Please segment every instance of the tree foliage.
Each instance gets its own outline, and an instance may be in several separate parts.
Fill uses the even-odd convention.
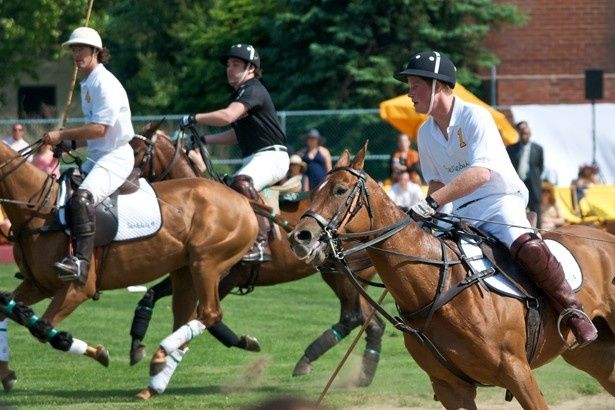
[[[521,24],[524,18],[515,6],[491,0],[379,0],[352,1],[308,0],[208,0],[197,2],[181,0],[151,0],[140,2],[129,0],[97,0],[94,12],[96,24],[112,54],[110,68],[126,86],[135,114],[175,113],[214,109],[226,105],[228,94],[225,72],[217,57],[232,44],[241,42],[254,44],[261,54],[265,85],[270,89],[278,110],[309,109],[373,108],[382,100],[404,91],[404,86],[392,78],[392,73],[400,69],[413,52],[429,49],[436,49],[448,54],[459,68],[458,80],[471,88],[480,83],[475,72],[498,61],[481,44],[490,31],[504,24]],[[0,17],[0,31],[0,80],[14,80],[21,73],[32,72],[39,58],[53,58],[59,51],[58,45],[84,16],[87,0],[31,0],[27,2],[0,0]]]

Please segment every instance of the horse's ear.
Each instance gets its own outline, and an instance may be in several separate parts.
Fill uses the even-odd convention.
[[[349,152],[346,148],[340,156],[336,164],[335,163],[335,168],[347,166],[350,162],[350,154]]]
[[[367,149],[368,145],[368,140],[367,140],[362,148],[358,151],[353,160],[351,165],[354,169],[358,170],[362,170],[364,166],[364,163]]]
[[[160,127],[165,120],[165,118],[162,118],[159,122],[155,123],[148,122],[140,131],[140,135],[148,139],[151,139],[154,134]]]

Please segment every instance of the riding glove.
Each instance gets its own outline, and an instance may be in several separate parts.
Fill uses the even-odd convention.
[[[421,218],[426,219],[431,218],[436,212],[437,206],[438,208],[437,202],[430,197],[425,198],[427,199],[422,200],[416,204],[412,206],[411,211],[412,212],[417,215]]]
[[[180,120],[180,128],[184,128],[197,123],[196,118],[196,114],[191,114],[187,115],[184,115]]]

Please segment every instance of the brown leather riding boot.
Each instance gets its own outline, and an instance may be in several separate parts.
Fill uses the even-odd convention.
[[[270,227],[269,221],[264,217],[260,216],[256,216],[259,228],[258,234],[255,242],[248,252],[242,257],[242,262],[247,264],[267,262],[272,260],[268,240],[268,234]],[[236,175],[233,179],[231,187],[238,192],[252,200],[259,201],[263,201],[254,186],[252,178],[246,175]]]
[[[579,347],[588,344],[597,338],[597,330],[589,318],[584,314],[582,306],[575,294],[566,280],[562,266],[553,255],[543,240],[533,233],[520,235],[511,246],[511,252],[514,259],[519,263],[535,282],[548,296],[564,324],[570,328],[575,337]]]

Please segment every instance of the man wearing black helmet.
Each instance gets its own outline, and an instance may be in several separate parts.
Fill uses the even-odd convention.
[[[432,115],[419,129],[418,144],[422,173],[429,186],[427,198],[411,208],[419,218],[430,218],[442,205],[452,202],[454,214],[467,220],[495,237],[510,248],[513,257],[519,262],[534,281],[548,295],[563,321],[572,330],[578,345],[582,346],[596,339],[597,330],[583,311],[581,304],[567,282],[562,268],[540,236],[533,232],[525,213],[528,200],[528,191],[512,165],[493,119],[485,108],[465,102],[452,93],[456,80],[456,68],[449,58],[439,52],[429,51],[414,55],[403,70],[395,74],[395,79],[409,84],[409,95],[417,112]]]
[[[221,56],[220,61],[226,66],[227,82],[234,88],[230,104],[225,108],[210,112],[185,115],[179,123],[183,127],[198,123],[214,126],[231,126],[230,130],[206,136],[206,142],[210,144],[239,144],[243,158],[243,165],[235,174],[231,187],[250,199],[261,200],[258,191],[283,179],[289,169],[289,158],[286,147],[286,137],[278,120],[275,107],[267,90],[260,81],[260,57],[255,48],[248,44],[235,44],[230,47],[229,51]],[[256,243],[242,259],[243,263],[259,263],[271,260],[267,237],[270,223],[263,217],[258,216],[259,232]]]

